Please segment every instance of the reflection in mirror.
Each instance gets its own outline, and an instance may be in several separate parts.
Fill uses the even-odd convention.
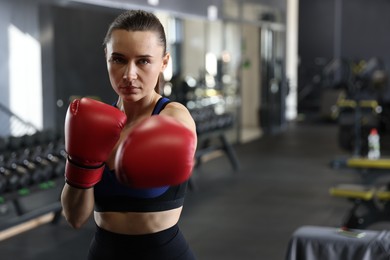
[[[240,67],[240,24],[231,22],[230,23],[217,20],[207,20],[203,18],[191,17],[175,17],[166,13],[156,13],[163,24],[165,28],[167,36],[167,48],[171,56],[169,67],[163,76],[163,81],[161,85],[161,90],[163,95],[168,97],[187,106],[191,110],[201,109],[207,107],[212,108],[215,113],[220,115],[228,112],[236,115],[238,103],[238,74]]]

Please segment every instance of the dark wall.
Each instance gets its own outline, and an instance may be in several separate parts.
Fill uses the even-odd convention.
[[[388,26],[390,23],[390,1],[386,0],[373,0],[369,1],[363,0],[300,0],[299,13],[299,45],[298,50],[300,59],[300,63],[298,69],[298,108],[305,106],[309,109],[318,106],[319,99],[321,94],[321,85],[314,82],[315,76],[320,74],[325,64],[335,58],[339,58],[349,61],[367,60],[373,57],[379,57],[388,69],[390,66],[390,35],[388,32]]]
[[[63,106],[57,108],[57,127],[62,128],[70,96],[97,96],[107,103],[112,103],[116,98],[116,94],[112,89],[108,77],[102,44],[108,26],[117,14],[112,11],[106,11],[91,9],[52,7],[52,13],[54,28],[54,64],[56,99],[64,102]]]
[[[298,50],[301,61],[305,63],[314,61],[318,57],[330,58],[333,56],[334,34],[334,0],[300,0],[299,17],[299,25]]]
[[[390,61],[390,36],[389,32],[390,18],[390,1],[386,0],[373,0],[369,1],[363,0],[343,1],[342,36],[342,41],[341,48],[343,56],[353,58],[362,59],[366,59],[374,56],[381,57],[389,67]]]
[[[335,5],[334,0],[300,0],[299,9],[299,16],[298,53],[299,57],[298,76],[298,112],[302,112],[302,110],[307,110],[311,111],[318,108],[319,98],[319,91],[313,84],[313,78],[327,61],[333,57],[334,53],[335,29]]]

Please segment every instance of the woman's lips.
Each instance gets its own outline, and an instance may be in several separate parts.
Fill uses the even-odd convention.
[[[128,86],[124,87],[121,87],[119,88],[122,93],[127,94],[136,93],[140,88],[132,86]]]

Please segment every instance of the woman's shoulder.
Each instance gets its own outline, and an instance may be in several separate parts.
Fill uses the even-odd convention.
[[[178,102],[174,101],[173,101],[166,105],[166,107],[160,113],[160,114],[170,116],[181,122],[194,131],[195,131],[196,127],[195,128],[195,123],[188,109],[182,104]]]
[[[185,111],[189,112],[188,111],[187,107],[183,105],[183,104],[176,101],[171,101],[167,104],[167,108],[176,109]]]

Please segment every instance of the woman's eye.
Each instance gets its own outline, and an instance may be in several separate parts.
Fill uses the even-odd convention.
[[[137,62],[140,64],[145,65],[150,63],[151,62],[147,59],[141,59]]]
[[[111,57],[109,61],[116,64],[122,64],[126,62],[125,59],[124,59],[120,57]]]

